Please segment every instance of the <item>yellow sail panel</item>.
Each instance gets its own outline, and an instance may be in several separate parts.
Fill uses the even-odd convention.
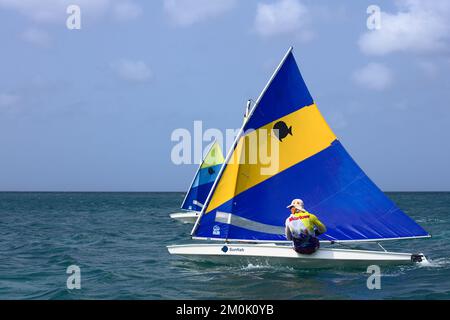
[[[201,169],[222,164],[223,164],[225,160],[222,151],[218,142],[215,142],[211,148],[210,149],[208,153],[205,157],[203,162],[201,166]]]
[[[241,137],[225,169],[206,211],[208,213],[232,198],[277,174],[329,147],[336,137],[320,113],[316,105],[312,105],[302,108],[257,129]]]

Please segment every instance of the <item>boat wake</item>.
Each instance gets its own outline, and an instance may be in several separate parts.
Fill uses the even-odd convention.
[[[272,265],[268,263],[264,264],[255,264],[249,263],[248,265],[242,266],[239,268],[244,271],[264,270],[271,270],[278,271],[281,269],[290,271],[294,271],[295,269],[294,267],[288,266]]]
[[[450,267],[450,257],[444,257],[442,258],[432,259],[428,259],[428,261],[424,261],[423,263],[419,263],[418,266],[420,267],[439,268],[446,268]]]

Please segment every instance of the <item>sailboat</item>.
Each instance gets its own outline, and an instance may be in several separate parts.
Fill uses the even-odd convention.
[[[171,218],[184,223],[190,223],[194,224],[199,216],[208,195],[212,187],[214,182],[218,176],[219,171],[224,162],[224,157],[219,143],[216,140],[210,147],[198,168],[189,188],[189,190],[186,194],[181,207],[182,212],[169,214]]]
[[[426,256],[421,253],[391,252],[384,249],[380,242],[391,240],[427,238],[429,234],[390,200],[369,178],[346,151],[322,116],[308,90],[295,60],[291,46],[252,108],[248,117],[236,138],[214,183],[191,233],[192,240],[208,240],[210,243],[167,246],[169,253],[191,259],[229,263],[276,263],[314,267],[323,267],[328,265],[363,264],[399,264],[426,262]],[[296,253],[284,234],[285,220],[290,214],[285,207],[298,197],[303,200],[307,211],[315,214],[327,227],[327,232],[319,236],[322,247],[310,256]],[[260,161],[251,164],[238,159],[247,159],[250,148],[245,146],[247,137],[253,133],[266,134],[267,142],[257,143],[257,149],[278,142],[278,168],[269,174],[261,170],[266,164]],[[367,242],[379,245],[380,250],[364,250],[347,247]]]

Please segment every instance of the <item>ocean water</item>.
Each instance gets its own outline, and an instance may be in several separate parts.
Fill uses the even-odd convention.
[[[368,274],[362,269],[334,269],[304,270],[296,268],[265,265],[252,265],[230,266],[191,262],[169,255],[165,245],[187,243],[191,225],[184,225],[171,220],[168,214],[177,211],[183,197],[183,193],[0,193],[0,299],[450,299],[450,193],[389,193],[390,197],[404,210],[434,236],[430,239],[383,243],[388,250],[424,252],[431,261],[430,265],[394,266],[382,269],[381,290],[368,290],[366,284]],[[68,290],[66,286],[67,277],[66,270],[69,265],[78,265],[81,270],[81,290]]]

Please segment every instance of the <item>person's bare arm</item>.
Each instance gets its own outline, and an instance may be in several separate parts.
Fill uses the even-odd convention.
[[[288,226],[285,226],[285,233],[287,240],[292,240],[292,235]]]

